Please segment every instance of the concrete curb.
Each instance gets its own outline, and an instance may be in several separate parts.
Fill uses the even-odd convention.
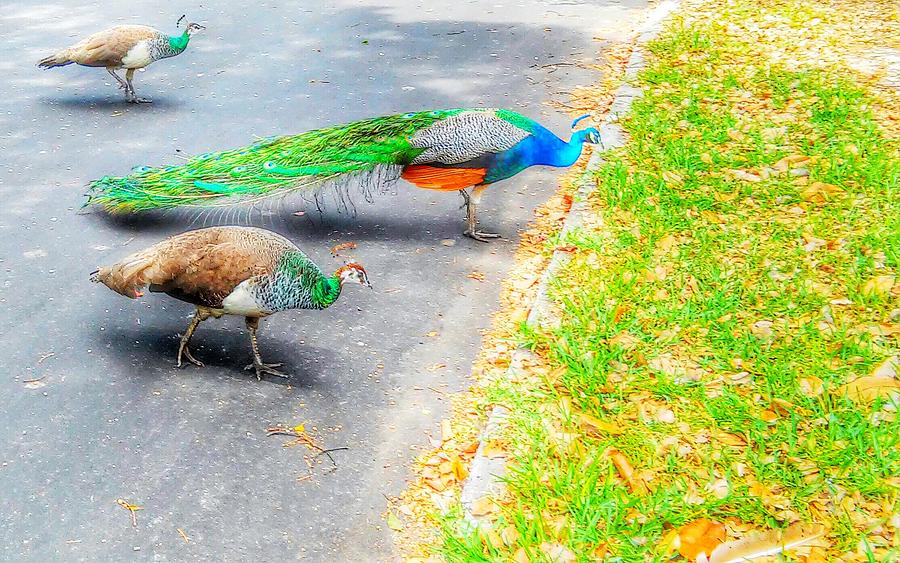
[[[605,151],[623,146],[626,141],[626,134],[618,122],[630,109],[634,99],[642,96],[642,90],[632,85],[639,71],[645,67],[644,45],[657,36],[666,17],[679,7],[679,0],[664,0],[649,12],[646,19],[639,29],[634,49],[626,66],[623,85],[617,90],[606,119],[599,129],[602,140],[602,150],[593,153],[587,167],[588,171],[597,170],[603,162],[602,155]],[[481,436],[481,443],[471,464],[469,475],[462,486],[461,498],[466,522],[472,526],[479,527],[480,519],[472,514],[473,503],[486,496],[496,496],[503,492],[506,463],[505,458],[489,459],[483,453],[488,440],[499,435],[509,414],[508,409],[497,405],[490,415]],[[540,281],[537,294],[526,322],[534,327],[550,327],[559,324],[559,319],[553,309],[548,293],[551,278],[572,258],[568,252],[555,251]],[[574,203],[564,223],[561,233],[562,237],[581,226],[587,209],[587,198],[596,187],[593,182],[586,181],[577,189]],[[514,375],[531,352],[519,349],[515,351],[507,374]]]

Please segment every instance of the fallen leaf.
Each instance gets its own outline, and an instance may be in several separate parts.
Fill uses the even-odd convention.
[[[900,380],[890,378],[871,376],[864,376],[842,386],[837,389],[839,394],[844,394],[849,398],[855,402],[868,404],[881,397],[886,398],[896,396],[900,396]]]
[[[810,376],[799,379],[798,384],[801,391],[807,396],[812,397],[821,395],[824,391],[823,383],[821,379],[815,376]]]
[[[891,275],[879,275],[871,278],[864,283],[861,289],[861,293],[866,296],[873,297],[884,297],[888,295],[895,282],[895,276]]]
[[[404,526],[402,522],[393,512],[389,512],[386,520],[389,528],[395,531],[400,531],[404,529]]]
[[[623,431],[621,426],[617,424],[612,424],[599,419],[586,413],[580,413],[578,416],[578,421],[581,425],[581,428],[589,434],[593,435],[599,438],[606,434],[611,434],[614,436],[621,434]]]
[[[754,183],[762,181],[762,177],[756,174],[742,170],[728,170],[729,174],[730,173],[737,179]]]
[[[357,248],[357,244],[353,242],[345,242],[333,246],[330,250],[331,254],[336,256],[340,255],[340,251],[344,250],[353,249]]]
[[[571,550],[558,543],[545,542],[540,545],[540,549],[552,563],[570,563],[576,560],[575,554]]]
[[[892,356],[877,366],[871,374],[872,377],[889,378],[898,378],[898,370],[900,370],[900,356]]]
[[[305,425],[301,424],[295,426],[291,429],[296,433],[301,434],[305,432]]]
[[[497,512],[498,508],[496,504],[492,498],[488,496],[485,496],[473,501],[471,511],[472,516],[479,517],[486,516]]]
[[[462,482],[466,479],[468,475],[468,471],[458,456],[455,456],[452,462],[452,471],[457,481]]]
[[[701,553],[709,555],[725,540],[726,530],[724,524],[707,519],[699,519],[685,525],[678,529],[677,537],[673,544],[680,554],[687,559],[696,561]]]
[[[452,422],[448,419],[444,419],[441,424],[441,439],[445,442],[453,438]]]
[[[773,332],[771,327],[774,325],[773,321],[767,320],[762,320],[754,323],[751,328],[751,333],[760,338],[767,338],[772,336]]]
[[[467,278],[473,279],[477,281],[484,281],[485,279],[485,274],[482,272],[478,271],[474,271],[467,274]]]
[[[838,186],[821,182],[813,182],[804,188],[801,192],[801,197],[806,201],[818,203],[822,203],[843,193],[843,190]]]
[[[447,364],[443,363],[437,363],[431,365],[426,368],[428,371],[433,372],[447,367]]]
[[[742,563],[756,558],[778,554],[805,544],[820,537],[824,532],[824,526],[817,524],[796,523],[783,530],[773,530],[766,532],[752,535],[743,539],[720,544],[709,557],[709,563]]]
[[[628,485],[630,490],[636,494],[644,494],[648,491],[646,485],[640,478],[635,475],[635,471],[627,457],[623,453],[616,449],[609,449],[607,453],[622,478]]]
[[[609,344],[612,345],[617,346],[623,349],[628,350],[634,349],[640,341],[637,337],[626,331],[624,331],[609,340]]]

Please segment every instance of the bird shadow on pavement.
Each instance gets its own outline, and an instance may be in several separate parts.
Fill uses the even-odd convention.
[[[93,94],[89,96],[67,96],[55,97],[43,96],[38,99],[38,103],[59,106],[71,110],[81,110],[87,112],[93,112],[97,110],[139,110],[145,112],[151,112],[155,110],[167,110],[179,108],[183,105],[183,100],[177,96],[167,97],[162,96],[151,98],[153,103],[142,103],[138,104],[126,102],[123,95],[110,95],[102,96]]]
[[[140,374],[158,378],[170,369],[172,373],[217,378],[225,377],[257,383],[255,373],[243,368],[252,361],[249,338],[244,331],[229,330],[219,326],[203,335],[200,327],[191,342],[191,351],[196,358],[204,363],[203,367],[193,365],[185,360],[182,369],[175,366],[180,334],[174,329],[168,333],[164,332],[157,326],[130,328],[110,326],[99,337],[106,341],[101,345],[107,354],[118,356],[117,362],[145,367]],[[287,340],[260,335],[260,345],[264,362],[283,362],[279,369],[288,374],[287,379],[264,374],[262,381],[279,385],[303,388],[316,388],[327,374],[334,374],[337,359],[333,351],[305,344],[293,346]]]

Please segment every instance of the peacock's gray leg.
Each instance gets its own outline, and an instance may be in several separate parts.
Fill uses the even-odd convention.
[[[129,102],[134,103],[151,103],[152,100],[145,98],[141,98],[137,96],[132,83],[133,77],[136,69],[128,69],[126,72],[127,91],[131,94],[127,98]]]
[[[115,71],[115,67],[107,67],[106,69],[111,76],[118,82],[120,89],[124,89],[125,91],[126,98],[129,98],[129,89],[128,85],[125,80],[122,79]]]
[[[182,356],[186,357],[188,361],[200,367],[205,365],[201,362],[193,357],[189,349],[188,345],[191,338],[198,325],[203,321],[209,318],[210,314],[206,311],[198,308],[188,327],[180,341],[177,358],[177,367],[182,367]]]
[[[460,190],[464,200],[467,211],[467,227],[463,234],[481,242],[489,242],[491,239],[500,238],[500,234],[484,232],[477,230],[476,207],[479,202],[484,191],[488,187],[485,185],[480,185],[472,188],[471,195],[464,190]]]
[[[267,364],[262,361],[259,351],[256,333],[258,329],[260,319],[257,317],[245,317],[246,325],[250,334],[251,344],[254,358],[253,363],[246,366],[245,370],[254,369],[259,381],[264,373],[279,377],[286,378],[289,376],[273,368],[281,367],[282,363]]]

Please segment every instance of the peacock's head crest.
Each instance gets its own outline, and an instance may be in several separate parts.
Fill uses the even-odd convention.
[[[354,283],[372,288],[372,286],[368,279],[366,271],[361,264],[354,262],[350,262],[337,269],[334,276],[338,277],[342,286],[347,283]]]
[[[589,114],[585,114],[575,119],[571,126],[573,132],[573,136],[576,136],[582,143],[593,144],[598,144],[601,142],[600,133],[596,128],[592,127],[577,131],[574,130],[578,123],[587,118],[592,116]]]

